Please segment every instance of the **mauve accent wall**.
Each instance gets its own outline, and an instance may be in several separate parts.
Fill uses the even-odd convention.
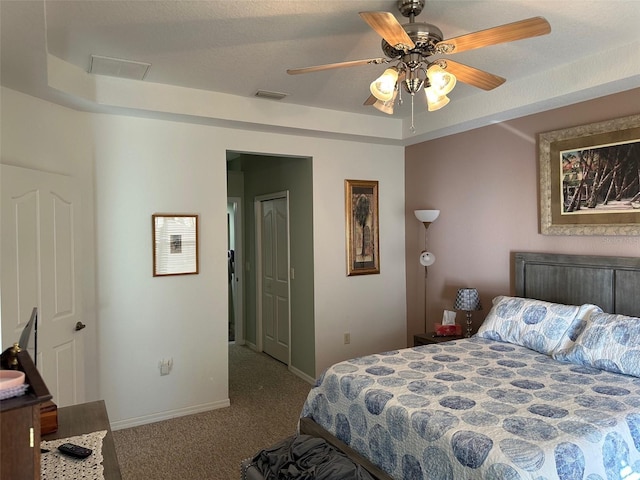
[[[476,287],[480,293],[483,310],[473,313],[474,332],[482,322],[491,307],[491,301],[497,295],[514,293],[512,252],[521,251],[640,257],[640,236],[546,236],[539,233],[539,208],[537,134],[541,133],[640,113],[640,88],[617,94],[552,110],[414,145],[406,149],[405,175],[406,191],[407,321],[407,343],[413,345],[413,334],[432,330],[432,325],[442,319],[443,310],[452,309],[457,289],[461,287]],[[413,209],[433,208],[442,210],[439,218],[426,230],[413,214]],[[418,257],[425,245],[425,233],[428,250],[435,254],[437,262],[427,270],[425,289],[425,269],[419,264]],[[464,312],[458,312],[457,323],[465,324]]]

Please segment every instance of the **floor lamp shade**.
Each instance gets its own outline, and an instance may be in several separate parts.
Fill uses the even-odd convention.
[[[426,226],[436,220],[440,214],[440,210],[426,210],[414,210],[414,214],[418,220],[422,222]]]

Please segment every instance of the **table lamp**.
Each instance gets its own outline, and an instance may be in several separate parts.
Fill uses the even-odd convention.
[[[472,331],[471,312],[483,309],[482,308],[477,289],[473,288],[460,288],[457,292],[456,298],[454,304],[454,309],[457,310],[465,311],[467,319],[466,318],[467,327],[465,337],[471,337]]]

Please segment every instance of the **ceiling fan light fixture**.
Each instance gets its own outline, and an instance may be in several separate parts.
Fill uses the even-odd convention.
[[[441,95],[445,95],[451,92],[455,86],[457,81],[456,76],[446,71],[438,65],[434,64],[429,67],[427,71],[427,76],[432,88]]]
[[[383,102],[378,99],[373,105],[375,108],[384,113],[391,115],[394,113],[394,106],[398,93],[398,89],[396,88],[391,99],[387,101]]]
[[[370,90],[372,95],[382,102],[387,102],[393,98],[398,77],[398,70],[394,67],[385,70],[383,74],[371,83]]]
[[[403,83],[404,88],[410,95],[414,95],[416,93],[420,91],[424,84],[424,80],[417,77],[407,78]]]
[[[440,94],[435,90],[431,86],[425,90],[426,98],[427,103],[428,111],[435,111],[440,109],[447,105],[451,100],[444,94]]]
[[[375,108],[382,112],[386,114],[391,115],[394,113],[394,101],[382,102],[378,100],[373,104]]]

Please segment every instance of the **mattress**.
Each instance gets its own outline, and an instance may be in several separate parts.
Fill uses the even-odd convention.
[[[489,480],[545,479],[628,480],[640,478],[640,378],[560,361],[518,345],[475,337],[467,339],[394,351],[357,358],[335,364],[324,372],[306,400],[301,416],[308,417],[398,480],[482,479]]]

